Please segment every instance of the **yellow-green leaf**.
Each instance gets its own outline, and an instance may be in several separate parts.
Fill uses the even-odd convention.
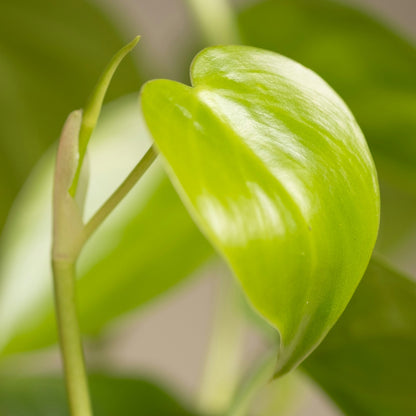
[[[414,116],[416,105],[416,49],[414,43],[399,35],[387,25],[359,9],[359,1],[356,9],[343,2],[329,0],[265,0],[257,3],[239,15],[239,29],[246,44],[271,50],[284,54],[316,71],[336,89],[354,113],[367,139],[382,180],[399,187],[415,195],[416,165],[416,148],[415,144],[416,120]]]
[[[165,161],[170,177],[198,225],[217,249],[227,260],[254,306],[280,333],[280,347],[277,372],[281,374],[296,366],[316,347],[336,321],[351,297],[365,270],[376,239],[379,219],[379,196],[375,168],[364,138],[350,111],[334,91],[316,74],[291,60],[275,53],[244,46],[224,46],[205,49],[194,61],[191,70],[193,88],[172,81],[158,80],[147,83],[142,89],[142,108],[148,127]]]
[[[416,116],[416,51],[415,42],[402,36],[389,21],[379,21],[366,10],[363,2],[355,2],[354,7],[348,2],[332,0],[262,0],[253,4],[241,12],[238,17],[239,28],[244,44],[268,49],[285,55],[316,71],[340,94],[352,111],[364,133],[375,161],[380,182],[382,214],[377,249],[398,267],[403,267],[403,248],[416,222]],[[407,261],[411,262],[411,250]]]

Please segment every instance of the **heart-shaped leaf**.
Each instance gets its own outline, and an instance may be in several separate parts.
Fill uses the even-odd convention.
[[[301,362],[319,343],[345,308],[363,274],[375,242],[379,218],[379,198],[375,168],[363,135],[346,105],[324,81],[311,71],[283,56],[263,50],[240,46],[206,48],[194,61],[191,70],[194,88],[173,81],[159,80],[148,82],[142,89],[142,108],[148,127],[167,164],[168,173],[197,223],[220,253],[226,258],[255,308],[279,331],[281,338],[277,373],[283,374]]]

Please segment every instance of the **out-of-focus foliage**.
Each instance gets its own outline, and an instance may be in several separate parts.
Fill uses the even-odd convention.
[[[337,323],[316,351],[305,361],[304,366],[309,374],[321,385],[348,415],[365,416],[407,416],[416,414],[416,362],[415,358],[416,346],[416,286],[414,282],[373,260],[349,305]]]
[[[154,384],[145,380],[100,374],[94,374],[90,377],[90,389],[94,413],[97,416],[134,415],[141,416],[196,416],[175,399]],[[55,377],[36,377],[31,378],[12,378],[0,381],[0,416],[68,416],[67,403],[63,380]]]
[[[408,232],[415,216],[416,196],[416,60],[415,47],[373,19],[336,1],[320,0],[272,0],[251,7],[239,14],[239,25],[244,42],[289,56],[316,71],[345,99],[364,131],[374,155],[382,184],[382,238],[378,247],[388,256],[394,242]],[[30,169],[48,145],[56,139],[67,114],[84,103],[105,63],[122,44],[121,38],[96,8],[79,0],[69,2],[45,0],[0,1],[0,228],[12,201]],[[213,254],[213,250],[197,230],[161,169],[157,164],[90,241],[80,263],[79,293],[83,331],[92,334],[98,333],[117,317],[149,302],[186,278]],[[347,413],[361,415],[406,415],[414,413],[415,360],[414,283],[372,261],[361,285],[339,321],[323,343],[305,363],[306,370]],[[50,216],[44,217],[51,200],[52,156],[48,154],[36,169],[16,203],[1,243],[0,252],[0,346],[10,353],[44,347],[56,341],[49,270]],[[111,106],[91,144],[93,178],[87,215],[117,186],[143,152],[143,142],[136,148],[134,143],[145,133],[136,126],[137,108],[131,104]],[[55,380],[42,379],[19,381],[3,378],[0,384],[0,404],[19,407],[0,409],[0,416],[18,416],[38,414],[60,415],[52,400],[56,393],[63,413],[63,389]],[[147,402],[138,392],[145,391],[155,402],[166,403],[163,394],[156,396],[140,381],[109,381],[108,377],[98,377],[103,405],[117,403],[125,414],[137,414],[136,402]],[[110,98],[139,88],[136,72],[129,61],[122,66],[110,90]],[[155,414],[175,414],[171,408],[158,408]],[[97,398],[97,381],[93,378],[93,394]],[[100,135],[106,136],[100,151]],[[120,407],[133,403],[132,409]]]
[[[136,188],[91,239],[80,259],[78,293],[80,316],[83,332],[90,334],[96,334],[113,319],[142,305],[163,293],[185,278],[212,255],[212,249],[195,226],[163,172],[160,165],[156,164],[149,171]],[[0,253],[0,270],[2,278],[0,294],[0,344],[7,354],[41,348],[56,342],[56,334],[51,285],[50,256],[52,175],[54,154],[51,152],[43,158],[21,194],[6,227]],[[86,212],[87,218],[115,188],[137,161],[149,143],[147,135],[140,120],[137,95],[112,104],[105,109],[90,143],[91,159],[91,183],[87,201]]]
[[[48,147],[52,143],[57,139],[63,123],[69,112],[84,105],[86,96],[96,82],[97,76],[113,54],[124,42],[111,23],[97,7],[84,0],[59,1],[47,0],[1,0],[0,5],[0,210],[0,230],[3,225],[12,202],[33,165]],[[139,89],[139,78],[130,58],[121,68],[119,73],[112,86],[109,99]]]
[[[331,0],[267,0],[246,9],[239,16],[239,26],[244,43],[272,50],[292,58],[315,71],[337,91],[351,109],[367,140],[375,160],[381,186],[382,214],[379,247],[386,254],[396,241],[411,230],[410,223],[416,221],[416,212],[413,208],[416,204],[416,47],[373,18],[340,2]]]
[[[141,96],[144,117],[157,146],[167,163],[167,171],[194,219],[216,248],[227,260],[255,309],[280,332],[280,344],[277,371],[282,375],[300,363],[319,343],[341,314],[365,271],[377,236],[379,216],[379,195],[375,168],[366,143],[358,126],[345,104],[321,78],[292,60],[265,50],[241,46],[207,48],[195,58],[191,67],[192,88],[173,81],[157,80],[145,84]]]

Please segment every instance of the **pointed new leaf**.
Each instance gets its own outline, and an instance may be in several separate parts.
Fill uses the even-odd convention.
[[[113,77],[115,72],[122,61],[126,56],[137,44],[141,37],[137,35],[134,39],[118,51],[111,59],[97,83],[94,90],[87,103],[83,112],[82,120],[79,133],[79,159],[77,169],[74,176],[73,181],[69,189],[72,196],[76,195],[77,188],[83,162],[86,152],[88,143],[99,117],[103,103],[105,95]]]
[[[317,346],[345,308],[363,274],[375,242],[379,218],[379,197],[375,168],[364,138],[350,111],[333,90],[316,74],[291,60],[275,53],[243,46],[226,46],[206,49],[194,60],[191,71],[194,88],[171,81],[159,80],[148,82],[142,89],[142,110],[151,133],[167,164],[168,173],[197,223],[220,253],[226,258],[255,308],[279,331],[281,338],[277,373],[282,374],[297,365]]]
[[[66,2],[58,2],[47,0],[1,0],[0,5],[0,47],[1,53],[0,80],[0,231],[2,229],[12,203],[34,165],[50,145],[58,138],[63,122],[70,111],[80,106],[96,81],[98,74],[111,56],[124,42],[123,37],[98,4],[94,4],[87,0],[74,0]],[[135,90],[141,81],[132,59],[127,58],[112,85],[108,97],[114,99]]]

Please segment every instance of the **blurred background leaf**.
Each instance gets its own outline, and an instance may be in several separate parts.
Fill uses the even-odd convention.
[[[305,362],[303,366],[307,371],[324,389],[347,414],[359,416],[405,416],[416,414],[416,362],[415,358],[416,344],[416,283],[373,259],[364,277],[346,310],[320,346]]]
[[[135,378],[129,378],[104,374],[92,374],[89,378],[91,396],[94,414],[98,416],[132,415],[155,416],[167,415],[172,416],[195,416],[196,414],[188,410],[169,394],[153,383],[146,380]],[[0,381],[0,416],[69,416],[63,379],[55,377],[33,377],[31,378],[11,378],[6,381]]]
[[[34,164],[43,153],[59,136],[62,124],[69,112],[84,105],[88,94],[94,86],[99,75],[110,58],[125,43],[108,18],[95,6],[84,0],[59,1],[41,0],[35,2],[28,0],[4,1],[0,3],[0,192],[0,230],[1,230],[13,200]],[[138,89],[140,84],[140,78],[131,58],[127,58],[112,84],[109,94],[110,99]]]

